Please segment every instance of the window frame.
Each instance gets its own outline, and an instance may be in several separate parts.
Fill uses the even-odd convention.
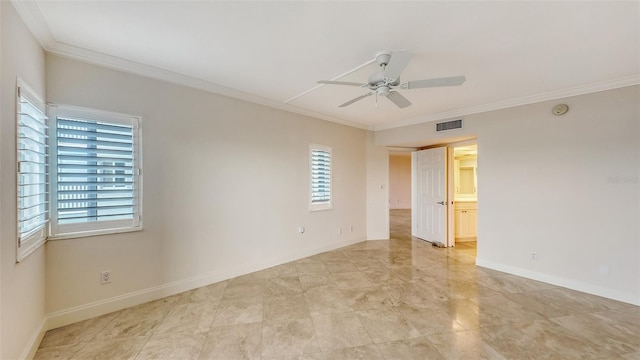
[[[332,149],[329,145],[310,144],[309,147],[309,212],[329,210],[333,209],[333,154]],[[321,151],[329,153],[329,174],[328,178],[329,182],[329,200],[320,202],[313,202],[313,183],[314,179],[312,171],[313,163],[313,155],[314,151]]]
[[[50,148],[47,149],[50,144],[49,136],[50,132],[45,102],[32,88],[21,79],[17,77],[16,86],[15,131],[16,141],[15,145],[16,151],[16,249],[16,262],[21,262],[46,243],[49,234],[50,216],[50,173],[46,168],[50,166]],[[41,204],[45,206],[45,220],[34,229],[22,234],[20,225],[21,219],[21,202],[20,198],[21,176],[23,173],[21,171],[21,157],[24,149],[21,149],[20,132],[21,125],[22,103],[23,98],[42,115],[42,120],[45,152],[43,154],[45,159],[43,164],[45,168],[44,175],[45,183],[38,183],[34,185],[44,185],[44,200]]]
[[[142,177],[142,146],[141,117],[131,115],[73,106],[56,104],[48,104],[51,128],[55,131],[55,135],[50,144],[50,157],[51,161],[50,172],[51,186],[50,198],[51,214],[51,233],[48,239],[55,240],[111,234],[139,231],[143,230]],[[133,218],[124,220],[106,220],[81,223],[60,224],[58,220],[58,157],[57,140],[58,118],[73,120],[93,121],[114,124],[132,126],[133,134],[133,142],[132,146],[133,160]]]

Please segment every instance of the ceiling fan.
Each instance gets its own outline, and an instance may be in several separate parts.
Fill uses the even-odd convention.
[[[465,76],[459,76],[410,81],[404,83],[400,83],[400,74],[409,63],[412,54],[405,50],[397,50],[392,52],[388,51],[384,51],[378,52],[375,56],[376,61],[383,70],[374,73],[369,76],[368,83],[364,84],[353,82],[323,80],[316,82],[320,84],[339,85],[356,86],[369,88],[371,91],[348,101],[338,107],[345,107],[374,94],[382,96],[388,99],[401,109],[410,106],[411,102],[398,92],[392,89],[398,87],[401,89],[408,89],[451,86],[458,86],[465,82]]]

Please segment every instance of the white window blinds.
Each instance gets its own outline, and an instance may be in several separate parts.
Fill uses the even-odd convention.
[[[310,204],[311,210],[319,210],[331,208],[331,148],[326,146],[318,145],[311,145],[310,150]]]
[[[92,113],[80,114],[85,116],[69,116],[62,110],[57,110],[56,121],[56,147],[54,214],[54,234],[70,234],[88,231],[102,231],[139,226],[140,210],[138,152],[137,154],[138,130],[137,118],[128,117],[126,122],[102,120],[96,120]]]
[[[47,236],[47,224],[49,220],[48,190],[49,186],[48,175],[48,133],[47,118],[44,112],[44,104],[30,88],[18,80],[17,95],[17,195],[18,225],[18,247],[17,260],[20,261],[40,246],[45,240]]]

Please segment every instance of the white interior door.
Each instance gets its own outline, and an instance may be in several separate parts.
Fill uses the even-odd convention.
[[[446,158],[447,147],[437,148],[419,151],[412,153],[412,209],[412,235],[427,241],[447,244],[447,192],[446,173],[447,167]]]

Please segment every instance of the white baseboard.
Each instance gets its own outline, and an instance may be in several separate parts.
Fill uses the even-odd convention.
[[[478,258],[476,258],[476,265],[487,268],[515,275],[567,288],[619,301],[640,306],[640,294],[635,294],[611,289],[579,281],[559,277],[548,274],[541,273],[529,270],[502,264]]]
[[[33,359],[46,332],[48,327],[47,322],[46,316],[42,321],[39,328],[31,337],[27,343],[20,356],[19,359],[26,360]]]
[[[236,267],[222,270],[148,288],[110,298],[81,305],[48,314],[45,324],[44,331],[56,328],[119,310],[183,292],[232,278],[304,258],[364,241],[361,237],[327,244],[316,248],[295,251],[287,254],[265,259],[258,263],[245,263]],[[36,343],[36,348],[42,338],[40,337]]]
[[[390,234],[388,233],[375,233],[371,234],[367,234],[367,239],[365,240],[388,240],[390,236]]]

